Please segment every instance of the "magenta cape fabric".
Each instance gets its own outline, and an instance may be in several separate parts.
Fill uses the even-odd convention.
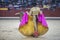
[[[20,25],[23,25],[27,23],[28,21],[28,16],[26,12],[25,12],[20,23]]]
[[[38,21],[42,23],[43,26],[48,27],[46,20],[44,17],[44,14],[42,12],[41,16],[39,13],[38,17]]]
[[[44,16],[43,12],[42,14],[39,14],[38,17],[38,22],[42,22],[42,25],[46,27],[48,27],[46,21],[44,17]],[[28,21],[28,14],[25,12],[22,18],[20,25],[23,25],[27,23]]]

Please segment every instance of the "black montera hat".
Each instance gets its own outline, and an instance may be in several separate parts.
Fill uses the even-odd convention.
[[[36,6],[38,4],[35,2],[31,4],[33,5],[31,6]]]

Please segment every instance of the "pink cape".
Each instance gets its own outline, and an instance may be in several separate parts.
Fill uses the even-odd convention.
[[[38,22],[42,22],[42,25],[46,27],[48,27],[47,24],[45,17],[44,19],[44,14],[42,13],[43,14],[38,14]],[[19,25],[25,25],[28,21],[28,14],[25,12]]]

